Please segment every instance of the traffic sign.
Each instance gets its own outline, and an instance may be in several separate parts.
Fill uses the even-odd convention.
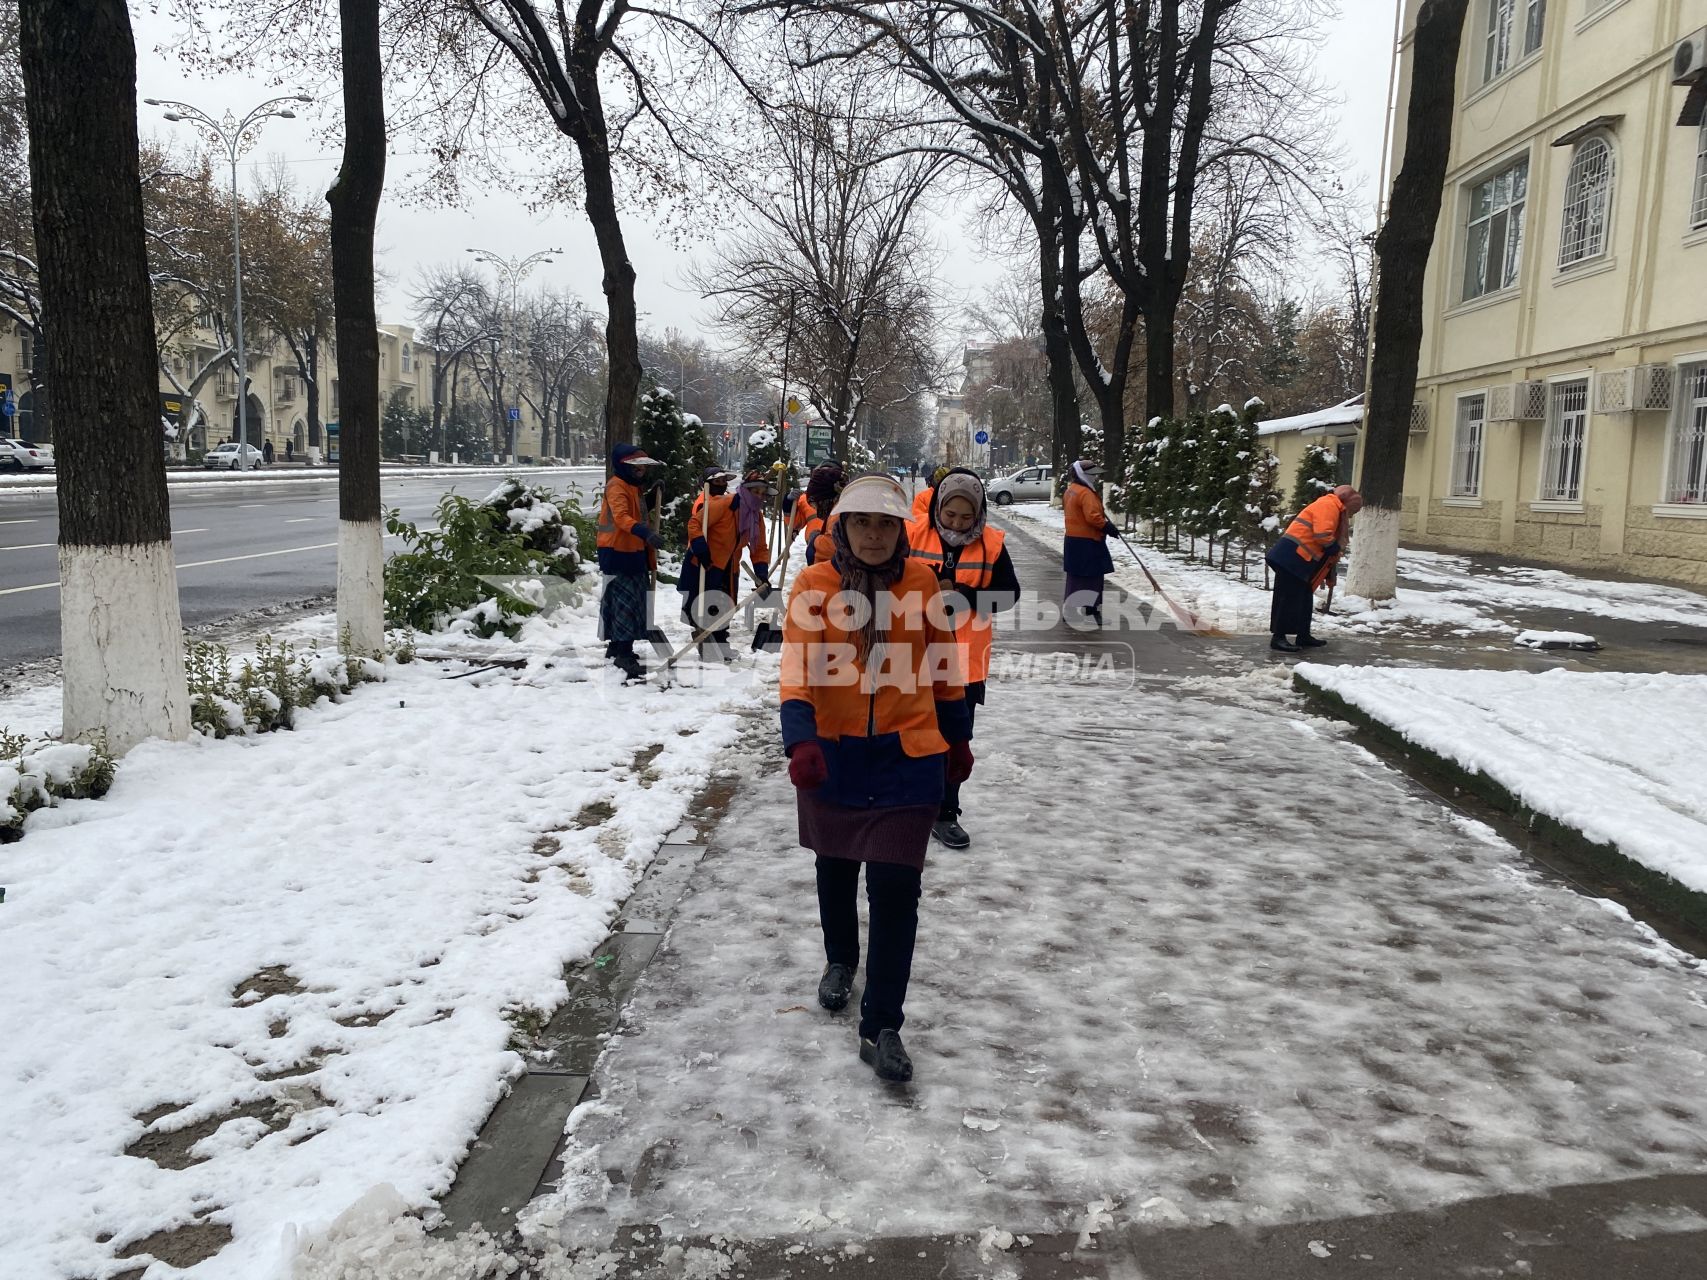
[[[988,444],[990,439],[988,431],[979,430],[974,436],[975,442],[980,445]]]
[[[513,406],[508,408],[508,419],[511,421],[518,421],[521,416],[520,408]]]
[[[797,398],[791,397],[786,401],[786,412],[790,414],[796,414],[800,412],[802,408],[801,402]]]
[[[9,389],[0,394],[0,413],[9,418],[13,417],[17,411],[13,394]]]

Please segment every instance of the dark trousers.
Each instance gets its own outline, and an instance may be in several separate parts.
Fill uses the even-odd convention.
[[[873,1041],[883,1029],[901,1029],[917,928],[917,909],[922,890],[920,871],[904,865],[876,862],[865,864],[869,916],[869,933],[859,1035]],[[857,895],[861,863],[847,859],[818,857],[816,861],[817,892],[827,963],[859,967],[860,952]]]
[[[1271,634],[1275,636],[1306,636],[1310,634],[1313,606],[1313,593],[1307,581],[1289,573],[1277,570],[1273,576],[1273,588],[1271,596]]]
[[[943,800],[939,809],[939,821],[947,821],[957,818],[962,811],[960,804],[961,784],[948,778],[945,782],[945,790]],[[975,718],[976,707],[985,701],[986,683],[981,681],[969,683],[966,689],[966,698],[969,727]]]

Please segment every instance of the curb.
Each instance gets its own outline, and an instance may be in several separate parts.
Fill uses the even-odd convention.
[[[1480,771],[1472,770],[1411,740],[1397,729],[1294,671],[1293,686],[1324,712],[1365,730],[1413,764],[1457,790],[1466,791],[1520,822],[1529,832],[1590,863],[1618,887],[1650,907],[1678,918],[1694,930],[1707,932],[1707,895],[1638,862],[1613,845],[1589,839],[1581,831],[1527,805],[1500,782]]]

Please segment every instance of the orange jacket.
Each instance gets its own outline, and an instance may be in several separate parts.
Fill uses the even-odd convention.
[[[1103,540],[1108,522],[1100,496],[1090,488],[1082,484],[1070,484],[1064,497],[1065,536]]]
[[[935,490],[927,484],[914,497],[912,504],[912,513],[915,521],[928,517],[930,504]]]
[[[955,615],[955,631],[967,680],[973,683],[987,681],[991,666],[993,639],[993,618],[969,609]],[[954,570],[954,581],[971,592],[990,588],[1005,544],[1005,536],[1001,531],[986,527],[978,541],[962,549]],[[907,529],[911,557],[927,565],[934,575],[939,575],[946,558],[939,531],[927,521],[910,524]]]
[[[937,703],[964,703],[965,691],[954,634],[930,621],[942,606],[929,604],[941,592],[935,576],[923,562],[909,559],[891,593],[897,602],[878,672],[868,671],[865,658],[857,658],[852,633],[839,627],[833,602],[841,591],[840,575],[831,563],[813,564],[797,578],[786,611],[780,693],[785,712],[792,701],[810,705],[817,737],[829,740],[898,734],[904,755],[915,758],[945,753],[949,746],[938,726]]]
[[[1282,542],[1284,549],[1300,558],[1314,570],[1309,577],[1312,590],[1321,585],[1341,557],[1341,529],[1345,516],[1344,502],[1331,491],[1307,505],[1286,528]]]
[[[705,514],[707,496],[703,490],[692,506],[688,526],[688,540],[705,537],[711,552],[712,564],[706,567],[724,568],[736,563],[744,544],[740,538],[738,512],[733,506],[734,494],[710,495],[711,514],[707,533]],[[767,540],[761,520],[755,537],[749,545],[754,566],[769,564]],[[753,501],[749,495],[744,501]]]
[[[831,560],[834,552],[834,545],[829,529],[834,517],[827,519],[814,515],[801,530],[806,542],[806,563],[810,565]]]
[[[802,530],[810,519],[815,515],[815,510],[803,490],[797,497],[790,519],[790,535],[796,534]]]
[[[598,548],[621,553],[631,553],[649,549],[645,541],[631,532],[636,524],[647,525],[647,517],[639,488],[614,474],[607,480],[596,526],[596,544]]]

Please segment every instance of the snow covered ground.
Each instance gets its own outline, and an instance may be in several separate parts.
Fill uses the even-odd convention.
[[[1402,585],[1394,603],[1377,607],[1365,599],[1337,594],[1331,615],[1317,617],[1316,631],[1325,635],[1385,634],[1516,635],[1527,628],[1518,620],[1537,611],[1564,611],[1632,621],[1707,627],[1707,594],[1665,585],[1607,581],[1560,570],[1523,566],[1481,567],[1466,557],[1402,548],[1398,564]],[[1263,565],[1253,555],[1250,582],[1151,547],[1128,535],[1133,547],[1170,594],[1225,631],[1254,634],[1267,633],[1270,596],[1262,584]],[[1028,521],[1056,537],[1063,528],[1063,513],[1045,503],[1022,503],[1002,508],[1002,514]],[[1116,580],[1123,589],[1142,599],[1153,595],[1127,550],[1111,540]]]
[[[1134,1223],[1274,1223],[1431,1206],[1505,1190],[1707,1169],[1699,1087],[1707,1066],[1707,967],[1673,950],[1618,910],[1543,882],[1490,830],[1440,807],[1346,739],[1344,727],[1307,716],[1278,671],[1152,684],[1117,699],[1100,685],[1001,685],[978,716],[977,767],[966,793],[971,850],[931,853],[906,1032],[918,1073],[909,1088],[882,1088],[857,1058],[852,1017],[819,1011],[813,994],[822,963],[809,854],[772,834],[792,828],[793,799],[777,758],[756,763],[599,1069],[600,1100],[575,1113],[562,1193],[533,1207],[533,1231],[594,1255],[624,1224],[657,1223],[668,1236],[791,1237],[814,1256],[884,1234],[1094,1231]]]
[[[527,668],[470,675],[471,663],[392,665],[384,683],[360,686],[346,701],[302,712],[297,730],[255,738],[144,744],[123,761],[110,796],[33,814],[23,840],[0,848],[0,971],[6,979],[5,1033],[0,1039],[0,1271],[10,1280],[105,1276],[137,1266],[114,1255],[155,1232],[197,1225],[235,1238],[191,1275],[261,1280],[284,1273],[286,1226],[319,1231],[373,1186],[388,1183],[418,1210],[446,1191],[463,1152],[521,1059],[508,1050],[507,1010],[550,1010],[564,995],[560,969],[600,942],[615,910],[735,738],[745,709],[772,680],[707,672],[703,688],[612,687],[603,675],[590,600],[559,625],[531,621],[519,644],[457,640],[459,650],[525,656]],[[43,685],[0,707],[0,725],[52,730],[58,690]],[[279,629],[282,637],[331,639],[331,618]]]
[[[1494,780],[1531,808],[1697,891],[1707,890],[1707,676],[1550,671],[1543,673],[1435,670],[1305,664],[1296,667],[1299,676],[1333,693],[1425,749]]]

